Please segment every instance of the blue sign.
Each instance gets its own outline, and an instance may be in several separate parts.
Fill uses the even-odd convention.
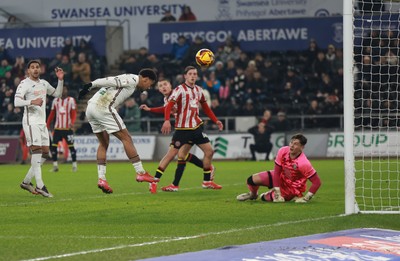
[[[310,39],[315,39],[321,48],[326,48],[330,43],[338,47],[342,47],[343,24],[341,15],[336,17],[301,18],[295,19],[280,19],[258,20],[232,21],[198,22],[158,23],[149,24],[149,49],[151,53],[164,54],[171,52],[173,43],[176,43],[179,36],[183,35],[192,41],[198,36],[202,37],[215,50],[224,43],[228,36],[233,36],[244,51],[275,51],[298,50],[304,50],[308,47]]]
[[[64,46],[64,42],[67,37],[72,39],[74,46],[79,46],[79,43],[82,39],[85,40],[93,46],[98,55],[105,56],[105,50],[106,39],[105,32],[105,26],[88,26],[84,27],[61,27],[39,28],[7,29],[0,30],[0,46],[4,47],[12,57],[21,56],[29,58],[54,58],[56,53],[61,51],[62,47]]]
[[[400,231],[376,229],[353,229],[329,233],[285,239],[237,246],[228,246],[216,249],[166,256],[151,258],[142,260],[151,261],[182,261],[189,260],[194,261],[211,260],[216,261],[235,260],[239,261],[246,260],[280,260],[284,261],[289,260],[330,260],[334,261],[351,260],[379,261],[386,260],[400,260]]]

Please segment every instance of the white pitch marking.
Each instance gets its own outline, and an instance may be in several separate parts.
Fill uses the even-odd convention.
[[[177,241],[187,240],[194,239],[207,236],[224,234],[237,232],[249,230],[253,230],[261,228],[281,226],[291,224],[296,224],[306,222],[313,222],[322,220],[335,218],[345,216],[347,216],[343,214],[331,216],[316,218],[301,220],[282,222],[277,223],[273,224],[263,225],[245,228],[228,230],[217,232],[213,232],[202,234],[184,237],[179,237],[156,241],[140,243],[135,244],[123,245],[113,247],[83,251],[64,254],[45,257],[41,257],[32,259],[22,260],[25,261],[37,261],[53,259],[68,257],[74,256],[83,255],[108,251],[127,248],[138,247],[163,243],[167,243]]]

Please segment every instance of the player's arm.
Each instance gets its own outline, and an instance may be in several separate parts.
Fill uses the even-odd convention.
[[[25,97],[26,90],[25,89],[22,85],[19,85],[16,92],[14,99],[14,107],[22,107],[31,105],[35,105],[40,106],[43,104],[43,100],[42,98],[38,98],[30,100],[26,100]]]
[[[204,102],[201,102],[201,105],[205,114],[217,125],[220,131],[224,130],[223,129],[223,125],[221,121],[219,121],[211,109],[208,105],[206,101],[202,101]]]
[[[165,120],[161,129],[161,131],[163,134],[167,134],[171,132],[171,128],[170,117],[172,109],[175,103],[175,101],[171,99],[165,107],[164,112],[164,120]]]
[[[316,173],[310,177],[309,178],[309,179],[312,184],[309,190],[304,197],[299,198],[295,199],[295,202],[298,203],[306,203],[311,200],[320,187],[321,185],[321,181],[317,173]]]
[[[55,116],[55,110],[53,109],[51,110],[46,123],[48,130],[50,127],[51,123],[53,120]]]
[[[113,76],[115,77],[110,77],[100,78],[88,83],[84,84],[79,92],[79,94],[78,99],[82,99],[89,91],[95,88],[106,87],[118,88],[122,87],[122,88],[130,86],[133,84],[136,84],[138,80],[135,78],[133,74],[122,74],[124,75]]]
[[[143,104],[139,106],[140,109],[146,111],[148,111],[154,113],[160,114],[164,114],[164,110],[165,108],[164,106],[156,107],[151,108],[146,105],[147,104]]]
[[[58,79],[57,87],[55,89],[49,84],[47,88],[48,88],[48,92],[47,93],[52,96],[58,98],[62,96],[63,89],[64,83],[63,79],[64,77],[64,70],[58,67],[56,68],[55,69],[56,75]]]
[[[75,123],[77,115],[77,113],[76,109],[72,109],[70,113],[71,123],[71,124],[70,128],[72,129]]]

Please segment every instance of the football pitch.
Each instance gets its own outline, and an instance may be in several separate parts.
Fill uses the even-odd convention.
[[[80,163],[76,173],[71,172],[71,164],[61,164],[59,173],[50,173],[51,164],[45,164],[42,169],[44,182],[55,198],[48,198],[32,195],[18,187],[30,165],[1,165],[0,230],[0,260],[133,260],[251,243],[348,229],[370,227],[400,230],[399,215],[377,215],[363,214],[344,216],[344,165],[342,160],[310,160],[321,177],[322,186],[316,195],[309,204],[285,203],[281,204],[265,203],[260,201],[236,202],[236,195],[247,191],[246,180],[250,174],[273,168],[273,162],[229,161],[213,162],[217,169],[215,181],[224,187],[220,191],[201,189],[202,171],[192,165],[188,164],[182,179],[179,192],[161,192],[160,187],[172,183],[176,163],[171,163],[161,180],[157,194],[149,194],[148,183],[136,183],[133,166],[127,162],[108,162],[107,167],[107,179],[114,192],[113,194],[104,194],[97,187],[97,168],[95,163]],[[144,162],[144,166],[153,176],[159,162]],[[261,188],[260,193],[268,189]]]

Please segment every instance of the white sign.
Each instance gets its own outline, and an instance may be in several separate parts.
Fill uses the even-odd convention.
[[[396,132],[355,132],[354,143],[354,157],[365,156],[379,156],[384,155],[391,156],[395,156],[399,154],[400,135]],[[328,144],[327,157],[344,157],[344,132],[330,132],[329,137]]]
[[[89,136],[75,136],[74,139],[75,144],[75,148],[77,152],[77,158],[79,161],[92,160],[96,160],[96,156],[98,145],[98,141],[96,136],[93,135]],[[154,151],[155,147],[155,136],[138,136],[134,135],[136,136],[132,136],[133,141],[141,160],[153,160]],[[122,143],[115,137],[111,136],[109,146],[107,152],[107,160],[128,160]]]
[[[26,22],[39,21],[47,20],[56,22],[65,21],[70,21],[77,25],[88,25],[87,20],[109,20],[128,21],[129,27],[130,47],[125,40],[124,49],[137,49],[142,46],[148,47],[147,37],[148,33],[148,24],[159,22],[162,17],[165,10],[170,10],[173,15],[178,19],[184,5],[188,5],[196,16],[198,21],[233,20],[246,20],[280,18],[301,17],[329,16],[336,14],[342,14],[343,5],[342,1],[336,0],[235,0],[174,0],[166,2],[155,0],[121,0],[117,1],[109,0],[98,1],[94,0],[88,0],[84,1],[76,0],[63,1],[43,0],[34,1],[34,8],[30,5],[26,4],[26,0],[2,0],[2,6],[7,7],[7,12],[15,14],[21,19]],[[48,26],[55,26],[48,23]]]

